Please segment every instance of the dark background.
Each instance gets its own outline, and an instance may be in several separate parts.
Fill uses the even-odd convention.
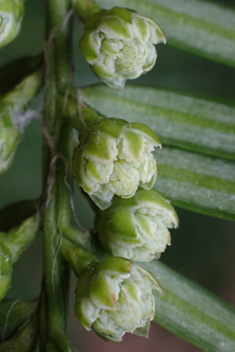
[[[171,232],[172,236],[172,244],[160,258],[165,263],[219,296],[231,304],[235,305],[235,225],[231,222],[178,209],[177,210],[180,220],[180,228]],[[159,45],[157,49],[159,54],[155,68],[146,75],[128,84],[141,83],[166,87],[196,93],[204,93],[234,99],[235,69],[218,64],[168,46]],[[23,140],[18,149],[14,163],[10,170],[0,178],[0,207],[19,200],[35,198],[41,194],[41,147],[42,139],[39,122],[35,120],[27,127]],[[127,334],[121,344],[110,343],[106,344],[92,332],[86,332],[74,316],[73,312],[75,279],[73,276],[71,287],[71,305],[69,323],[70,336],[74,346],[81,352],[88,352],[94,350],[98,352],[115,351],[128,352],[154,351],[159,352],[195,352],[200,350],[178,338],[158,325],[152,324],[149,340]],[[0,67],[17,58],[29,55],[37,55],[42,51],[44,43],[45,1],[39,0],[28,0],[26,4],[26,11],[21,32],[17,39],[0,51]],[[6,297],[30,299],[39,295],[42,275],[42,236],[39,234],[35,242],[22,256],[14,268],[13,284]],[[82,26],[75,20],[74,40],[76,75],[76,83],[80,86],[98,82],[81,56],[78,47],[78,38],[82,31]],[[92,228],[93,212],[76,188],[75,200],[78,218],[83,226]],[[231,5],[235,5],[235,1],[225,1]],[[35,106],[41,106],[39,98]]]

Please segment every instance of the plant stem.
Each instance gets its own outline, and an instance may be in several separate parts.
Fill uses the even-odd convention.
[[[45,141],[49,148],[44,146],[44,184],[46,203],[44,218],[44,264],[45,286],[47,299],[48,325],[48,350],[51,344],[57,346],[59,350],[66,352],[73,351],[68,339],[66,326],[67,306],[68,288],[69,288],[67,268],[60,254],[60,244],[62,233],[59,226],[60,210],[60,202],[65,203],[68,208],[70,204],[68,197],[61,197],[61,194],[64,189],[69,169],[69,162],[65,156],[61,156],[59,151],[58,146],[64,144],[69,153],[71,160],[71,142],[66,137],[67,133],[71,136],[71,126],[65,132],[61,127],[63,116],[63,111],[58,103],[57,93],[60,92],[64,99],[64,107],[66,104],[66,99],[71,80],[70,57],[70,42],[71,38],[70,25],[70,10],[72,5],[70,0],[48,0],[48,39],[45,53],[46,59],[46,82],[45,105]]]
[[[58,344],[63,351],[70,351],[69,344],[66,332],[66,323],[65,319],[66,311],[64,300],[65,289],[62,275],[64,274],[63,265],[63,261],[59,251],[60,247],[58,240],[59,235],[57,226],[56,215],[56,207],[57,185],[55,181],[54,182],[51,191],[49,204],[45,213],[44,222],[44,229],[45,233],[44,240],[44,254],[45,276],[45,280],[48,303],[48,334],[49,340]]]
[[[60,157],[58,161],[58,190],[57,211],[57,215],[58,225],[61,231],[65,237],[67,237],[75,243],[80,246],[87,251],[90,251],[90,239],[88,231],[84,231],[80,229],[73,228],[71,225],[71,210],[73,206],[71,203],[72,197],[72,158],[74,146],[73,133],[73,129],[71,125],[67,122],[62,125],[60,143],[59,147],[59,151]]]
[[[59,149],[60,156],[58,160],[57,185],[57,202],[56,215],[57,225],[59,229],[60,233],[60,245],[61,247],[63,232],[63,224],[70,224],[71,218],[71,210],[70,199],[72,195],[72,169],[71,165],[73,149],[73,131],[72,126],[65,122],[62,126],[58,149]],[[70,278],[70,269],[68,263],[63,261],[63,272],[61,272],[62,285],[63,293],[64,305],[65,319],[67,315],[68,303],[69,286]]]

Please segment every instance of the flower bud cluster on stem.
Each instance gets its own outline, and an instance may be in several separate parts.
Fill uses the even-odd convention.
[[[169,201],[157,191],[152,189],[157,179],[157,164],[152,152],[156,146],[161,148],[161,142],[148,126],[138,123],[128,123],[125,119],[104,118],[86,106],[77,107],[72,98],[65,114],[79,134],[79,144],[73,155],[73,174],[78,184],[89,196],[96,205],[97,214],[95,228],[103,248],[112,255],[99,262],[87,263],[87,269],[82,271],[76,257],[81,249],[74,249],[70,242],[62,241],[62,252],[73,268],[78,277],[75,312],[79,320],[87,330],[92,329],[103,339],[119,342],[127,331],[147,337],[150,323],[155,314],[155,303],[152,290],[162,291],[155,279],[141,268],[131,263],[130,259],[138,261],[149,261],[158,258],[170,243],[170,234],[167,228],[177,228],[179,219]],[[157,54],[153,44],[166,43],[165,35],[157,23],[150,18],[142,16],[133,11],[116,7],[109,10],[102,9],[91,1],[75,1],[75,7],[85,24],[85,32],[80,43],[81,51],[95,73],[101,80],[112,88],[124,88],[127,79],[133,79],[150,70],[155,65]]]
[[[47,0],[47,42],[45,46],[45,77],[43,130],[44,134],[43,159],[43,193],[40,200],[41,219],[36,214],[24,219],[21,224],[6,232],[0,232],[0,301],[4,297],[11,283],[13,265],[33,240],[41,221],[44,233],[43,244],[44,274],[38,314],[8,342],[1,345],[4,352],[17,343],[23,351],[35,348],[35,335],[40,329],[40,349],[44,351],[73,352],[68,336],[66,320],[68,311],[69,271],[71,267],[77,276],[75,315],[87,330],[93,329],[102,339],[120,342],[126,332],[147,337],[150,325],[156,310],[153,290],[162,292],[157,281],[151,274],[130,260],[149,261],[158,257],[170,243],[169,228],[177,227],[178,219],[174,209],[164,197],[153,188],[157,178],[157,164],[153,154],[155,146],[161,148],[161,143],[151,128],[141,123],[130,123],[124,119],[102,117],[95,111],[77,101],[72,97],[71,42],[71,19],[73,7],[86,25],[80,44],[81,51],[97,76],[111,88],[124,88],[127,79],[134,79],[152,69],[156,62],[157,54],[154,45],[167,42],[164,33],[154,20],[130,10],[117,7],[107,10],[88,0]],[[36,69],[16,86],[5,92],[0,101],[0,174],[6,171],[11,164],[21,135],[28,121],[24,115],[31,101],[42,85],[42,70]],[[73,197],[73,177],[94,203],[97,214],[95,230],[105,251],[104,259],[100,261],[90,231],[74,226],[71,221],[74,214]],[[24,0],[1,0],[0,5],[0,46],[7,44],[18,34],[23,14]],[[79,145],[73,136],[76,129],[79,136]],[[37,319],[40,315],[40,325]],[[40,62],[40,55],[36,61]]]

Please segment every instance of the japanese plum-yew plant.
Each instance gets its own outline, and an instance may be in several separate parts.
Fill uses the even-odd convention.
[[[235,309],[218,298],[161,263],[160,256],[171,242],[170,229],[179,227],[179,220],[173,205],[201,213],[235,221],[235,106],[233,102],[175,91],[154,86],[132,85],[133,80],[144,74],[150,74],[157,61],[156,45],[166,43],[228,66],[235,67],[235,9],[205,1],[181,0],[46,0],[46,32],[44,52],[36,57],[22,58],[6,65],[0,71],[0,175],[6,174],[14,163],[15,154],[24,134],[26,126],[35,118],[39,120],[43,137],[42,168],[42,194],[35,200],[26,199],[0,209],[0,351],[40,352],[68,352],[75,351],[68,337],[67,320],[69,300],[70,275],[71,269],[77,278],[74,313],[85,329],[92,330],[105,341],[121,342],[126,333],[147,337],[152,320],[205,351],[218,352],[235,352]],[[39,232],[43,234],[43,270],[41,292],[32,300],[10,299],[4,298],[11,285],[14,266],[24,250],[30,246]],[[5,46],[18,36],[24,16],[24,0],[1,0],[0,5],[0,47]],[[80,62],[74,62],[73,43],[74,19],[83,24],[80,42],[81,53],[101,83],[94,85],[76,86],[74,67],[79,68]],[[73,187],[80,187],[95,214],[95,221],[91,231],[82,227],[76,221]],[[34,110],[32,103],[39,94],[43,99],[42,109]]]

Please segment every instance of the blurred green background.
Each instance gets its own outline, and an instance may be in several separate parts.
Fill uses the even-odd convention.
[[[160,260],[224,299],[235,306],[235,228],[234,223],[186,211],[181,209],[177,209],[180,220],[180,228],[171,232],[172,236],[172,244],[162,256]],[[142,84],[155,85],[189,92],[209,94],[231,99],[235,99],[234,83],[235,79],[235,70],[168,46],[159,45],[157,49],[159,54],[156,66],[150,73],[128,84]],[[0,178],[0,208],[16,201],[37,198],[41,192],[41,156],[42,138],[39,121],[34,120],[27,128],[17,152],[15,160],[10,170]],[[195,352],[200,350],[190,345],[159,326],[155,325],[150,331],[150,336],[148,340],[130,335],[125,337],[121,344],[105,343],[93,334],[85,331],[73,315],[73,293],[75,285],[75,280],[73,276],[71,287],[71,312],[69,320],[69,328],[73,344],[80,352],[88,352],[94,349],[98,352],[115,351],[132,351],[187,352]],[[0,66],[18,58],[30,55],[38,55],[43,49],[44,44],[45,20],[45,1],[39,0],[27,0],[26,9],[22,29],[18,38],[6,47],[1,48],[0,57]],[[39,295],[42,275],[42,236],[38,235],[36,241],[24,254],[14,268],[13,286],[8,293],[8,297],[29,299]],[[74,43],[76,75],[76,83],[80,86],[91,84],[98,81],[80,54],[78,43],[83,27],[76,20],[74,24]],[[83,226],[92,228],[93,214],[86,201],[76,188],[75,193],[75,204],[79,220]],[[41,107],[40,99],[34,106]],[[234,5],[234,1],[225,1],[229,4]]]

